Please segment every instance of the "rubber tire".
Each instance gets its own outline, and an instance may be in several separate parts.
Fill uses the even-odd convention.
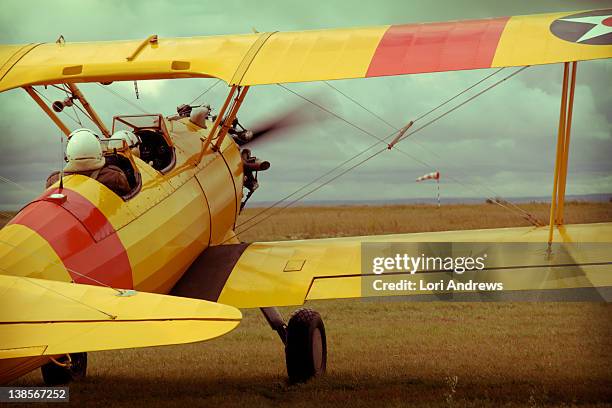
[[[321,375],[326,371],[327,351],[325,329],[322,318],[318,312],[307,308],[302,308],[295,311],[289,320],[287,327],[287,341],[285,349],[287,371],[290,383],[295,383],[304,382],[313,377]]]
[[[76,380],[82,379],[86,376],[87,364],[87,353],[71,353],[70,357],[73,365],[69,368],[62,367],[52,362],[47,363],[41,367],[42,376],[45,384],[49,386],[64,385]],[[62,362],[67,359],[65,357],[62,359],[58,359],[58,361]]]

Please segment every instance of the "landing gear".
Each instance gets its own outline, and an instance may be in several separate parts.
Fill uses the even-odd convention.
[[[46,385],[51,386],[67,384],[72,381],[84,378],[86,376],[87,364],[87,353],[72,353],[43,365],[41,368],[43,379]]]
[[[285,325],[279,312],[274,308],[262,308],[263,313],[271,327],[278,332],[285,346],[285,354],[288,377],[291,383],[305,382],[311,378],[322,374],[326,371],[327,352],[325,328],[320,314],[313,310],[306,308],[299,309],[293,313],[287,325]]]
[[[290,382],[294,383],[306,381],[312,377],[320,375],[324,373],[326,369],[327,350],[325,330],[323,322],[319,313],[311,309],[303,308],[296,311],[290,319],[287,328],[287,343],[285,349],[287,370]]]

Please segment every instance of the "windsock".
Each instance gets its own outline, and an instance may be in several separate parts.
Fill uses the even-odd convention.
[[[436,180],[437,188],[437,204],[439,209],[441,205],[440,202],[440,189],[439,182],[440,174],[437,170],[436,172],[433,172],[429,173],[417,178],[416,181],[417,182],[428,180]]]
[[[418,182],[431,179],[438,180],[439,180],[440,176],[440,174],[437,170],[436,172],[433,172],[429,173],[417,178],[416,181]]]

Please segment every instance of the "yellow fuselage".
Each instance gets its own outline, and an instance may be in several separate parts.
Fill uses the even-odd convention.
[[[6,274],[118,287],[128,287],[147,292],[167,293],[199,254],[210,245],[234,241],[233,232],[242,197],[243,171],[239,148],[230,137],[225,138],[218,153],[208,149],[200,162],[196,164],[201,148],[201,137],[206,137],[210,128],[202,129],[185,119],[165,122],[175,147],[176,164],[170,172],[162,174],[137,158],[136,165],[142,177],[142,188],[136,196],[125,201],[99,182],[85,176],[73,175],[65,177],[64,184],[67,201],[63,205],[44,198],[58,187],[53,185],[45,194],[24,207],[14,219],[0,231],[0,273]]]
[[[165,122],[175,148],[176,164],[170,172],[162,174],[137,158],[135,162],[142,179],[142,188],[136,196],[125,201],[99,182],[81,175],[72,175],[64,178],[64,190],[68,200],[62,204],[50,201],[45,197],[57,190],[57,185],[50,187],[42,196],[25,206],[10,223],[0,230],[0,273],[4,274],[134,289],[148,292],[167,293],[201,252],[211,245],[236,242],[233,231],[242,199],[243,169],[239,148],[230,137],[225,138],[218,153],[208,149],[198,163],[202,141],[210,130],[193,125],[186,119]],[[16,378],[48,362],[48,357],[0,359],[0,383]]]

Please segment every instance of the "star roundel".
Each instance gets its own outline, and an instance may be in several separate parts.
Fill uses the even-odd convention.
[[[564,40],[580,44],[597,45],[612,45],[612,9],[605,10],[598,10],[570,15],[555,20],[550,27],[550,31],[556,36]]]

